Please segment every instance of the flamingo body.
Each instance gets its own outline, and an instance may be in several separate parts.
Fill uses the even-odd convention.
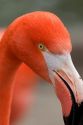
[[[26,112],[26,108],[29,114],[30,108],[32,106],[34,98],[35,87],[36,83],[36,76],[31,69],[24,64],[22,64],[16,73],[14,83],[15,84],[13,97],[11,111],[11,118],[10,116],[11,122],[17,121],[16,120],[23,116],[24,112]]]

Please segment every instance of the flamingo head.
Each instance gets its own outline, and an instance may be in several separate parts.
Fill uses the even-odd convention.
[[[62,109],[65,122],[68,121],[70,125],[72,121],[71,118],[71,114],[73,118],[73,105],[77,107],[79,107],[83,100],[83,83],[80,76],[79,75],[74,66],[71,58],[70,53],[72,49],[71,43],[70,36],[66,28],[59,18],[55,15],[51,13],[47,12],[32,12],[32,13],[24,15],[25,16],[20,17],[10,25],[7,32],[9,37],[9,41],[12,52],[21,60],[23,61],[32,68],[35,72],[48,81],[49,81],[53,84],[56,91],[56,93],[61,103],[62,107]],[[67,119],[66,121],[65,119],[66,117]]]

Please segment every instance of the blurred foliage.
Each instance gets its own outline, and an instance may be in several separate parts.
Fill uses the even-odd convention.
[[[21,15],[28,12],[40,10],[45,10],[53,12],[60,16],[64,21],[68,23],[69,21],[70,23],[70,21],[74,23],[78,21],[83,21],[83,15],[82,17],[83,13],[82,15],[83,11],[83,1],[81,0],[0,0],[0,26],[4,26],[9,24],[12,20]]]
[[[62,16],[67,19],[68,22],[72,21],[73,23],[82,22],[83,22],[83,0],[64,0],[60,1],[60,2],[57,7],[57,9],[60,11],[58,13]]]

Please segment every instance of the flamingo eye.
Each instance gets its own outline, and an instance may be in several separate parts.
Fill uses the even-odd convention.
[[[40,43],[38,46],[39,49],[43,51],[47,50],[46,49],[46,47],[42,44]]]

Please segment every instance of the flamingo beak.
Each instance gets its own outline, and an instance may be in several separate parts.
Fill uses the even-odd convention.
[[[66,84],[67,87],[70,88],[74,95],[76,103],[79,104],[83,101],[83,82],[80,76],[74,66],[71,58],[70,54],[67,53],[63,55],[56,55],[52,53],[48,52],[43,52],[43,55],[47,65],[49,74],[49,77],[55,87],[56,85],[56,81],[55,79],[59,77],[59,79],[61,79],[62,80],[64,84]]]

